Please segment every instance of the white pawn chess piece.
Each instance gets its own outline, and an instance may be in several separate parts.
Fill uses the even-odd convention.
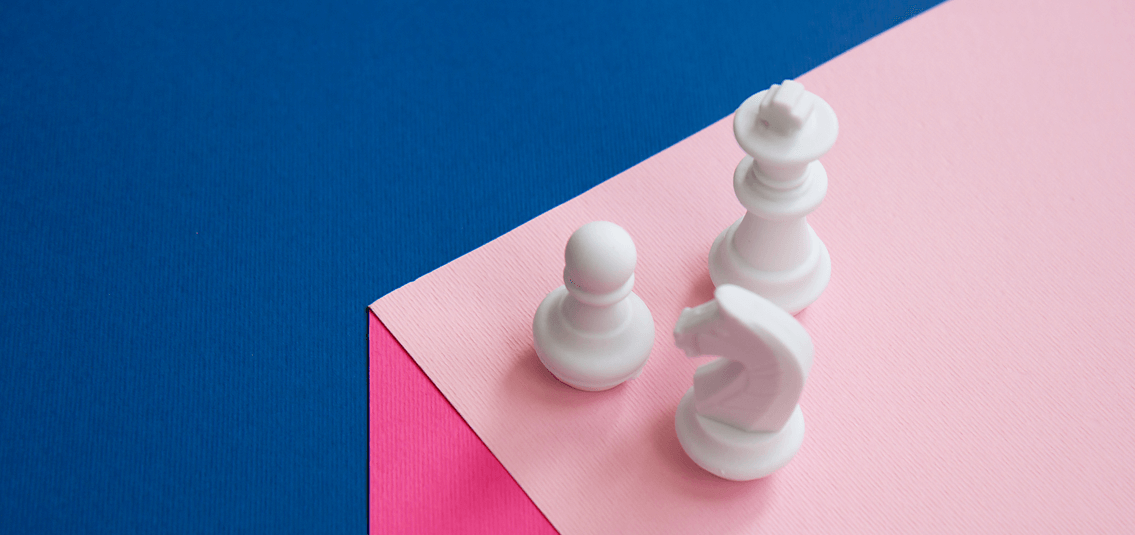
[[[632,291],[637,254],[632,238],[621,226],[605,221],[595,221],[584,225],[572,234],[565,249],[564,285],[550,292],[537,309],[533,322],[534,345],[540,361],[559,380],[577,389],[591,391],[606,390],[640,374],[654,345],[655,330],[652,315],[643,301]]]
[[[838,133],[838,122],[832,107],[794,80],[787,80],[744,100],[734,116],[735,139],[748,156],[741,161],[734,173],[734,192],[748,213],[721,233],[712,245],[709,260],[710,276],[715,285],[735,284],[761,295],[794,315],[813,303],[825,289],[831,275],[831,262],[827,248],[806,221],[806,215],[816,209],[826,195],[828,180],[825,168],[816,160],[832,148]]]
[[[743,481],[764,477],[787,464],[799,450],[804,437],[804,420],[798,401],[812,362],[814,349],[810,336],[795,318],[771,302],[738,286],[722,285],[716,289],[714,300],[682,312],[674,331],[676,345],[685,350],[687,356],[716,355],[722,357],[697,368],[693,386],[683,397],[677,410],[675,426],[680,443],[690,458],[705,470],[725,479]]]

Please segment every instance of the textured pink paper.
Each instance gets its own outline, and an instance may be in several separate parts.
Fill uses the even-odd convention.
[[[1135,349],[1135,279],[1135,104],[1135,4],[1122,1],[1050,2],[1043,6],[1022,0],[952,0],[804,75],[800,81],[834,105],[841,122],[840,140],[824,161],[831,179],[827,200],[809,219],[832,253],[834,277],[822,298],[798,317],[812,334],[818,352],[801,402],[808,426],[804,446],[792,463],[766,480],[741,484],[718,480],[687,460],[673,432],[673,412],[697,365],[673,347],[670,331],[681,309],[711,298],[705,255],[714,236],[742,213],[731,191],[731,171],[742,156],[724,120],[485,246],[380,299],[372,308],[561,533],[992,533],[1130,532],[1135,518]],[[539,364],[531,347],[531,315],[544,295],[561,283],[563,245],[574,228],[595,218],[618,222],[635,237],[639,254],[636,290],[652,309],[659,330],[655,350],[641,378],[605,393],[580,393],[556,382]]]
[[[370,390],[370,471],[369,495],[370,533],[393,534],[482,533],[491,534],[514,533],[555,535],[555,531],[520,488],[456,412],[439,394],[379,320],[369,313]]]

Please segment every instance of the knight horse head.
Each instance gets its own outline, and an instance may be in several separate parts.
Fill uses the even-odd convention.
[[[714,299],[697,307],[684,309],[674,329],[676,345],[684,350],[688,356],[714,355],[722,358],[699,367],[694,378],[694,394],[698,414],[748,432],[775,432],[782,428],[794,410],[810,367],[814,351],[810,337],[801,324],[786,312],[767,300],[738,286],[722,285],[716,289]]]
[[[719,337],[724,334],[720,326],[723,319],[721,315],[719,305],[715,299],[693,308],[685,308],[679,318],[674,330],[675,344],[686,352],[687,357],[695,357],[708,353],[701,349],[702,345],[701,338]]]

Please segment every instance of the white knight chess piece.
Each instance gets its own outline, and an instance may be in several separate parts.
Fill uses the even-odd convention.
[[[795,318],[771,302],[743,288],[728,284],[717,287],[713,301],[683,311],[674,330],[675,342],[690,357],[713,355],[721,357],[697,368],[692,386],[682,398],[675,417],[676,432],[683,448],[692,460],[706,470],[722,478],[739,481],[762,478],[787,464],[803,444],[804,420],[798,402],[812,362],[814,350],[810,336]]]

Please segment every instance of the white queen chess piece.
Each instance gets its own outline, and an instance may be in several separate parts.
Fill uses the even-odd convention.
[[[713,355],[721,357],[697,368],[692,386],[683,397],[676,412],[675,425],[679,441],[690,458],[705,470],[725,479],[743,481],[764,477],[787,464],[801,447],[804,435],[804,420],[798,402],[812,362],[814,350],[810,336],[795,318],[771,302],[738,286],[722,285],[716,289],[713,300],[682,312],[674,330],[675,342],[690,357]]]
[[[709,258],[710,275],[714,285],[737,284],[764,297],[794,315],[814,302],[825,289],[831,275],[831,262],[827,248],[806,221],[806,215],[816,209],[826,195],[828,180],[825,169],[817,160],[831,148],[838,134],[838,123],[832,107],[795,81],[786,80],[746,99],[734,115],[734,132],[737,142],[748,155],[737,166],[734,176],[735,195],[748,212],[718,236],[712,246]]]
[[[655,334],[653,318],[645,303],[632,291],[637,253],[630,235],[621,227],[611,222],[595,221],[584,225],[573,233],[565,248],[564,284],[548,294],[536,311],[533,322],[534,345],[540,361],[559,380],[577,389],[591,391],[606,390],[640,374],[652,350]]]

